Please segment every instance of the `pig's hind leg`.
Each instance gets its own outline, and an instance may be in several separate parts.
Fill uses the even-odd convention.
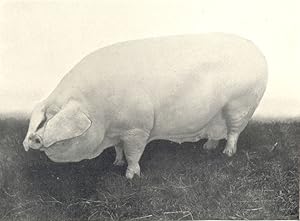
[[[258,100],[257,97],[253,96],[245,96],[228,103],[224,108],[224,115],[226,120],[227,128],[227,142],[224,150],[222,152],[228,156],[232,156],[236,153],[237,149],[237,142],[240,134],[244,129],[248,123],[254,112],[258,104]]]
[[[208,135],[208,139],[205,144],[204,142],[203,148],[207,150],[211,150],[215,149],[218,145],[219,144],[219,140],[223,139],[227,137],[227,128],[225,119],[224,119],[222,111],[220,111],[220,112],[216,114],[214,118],[210,121],[206,127],[207,137]]]

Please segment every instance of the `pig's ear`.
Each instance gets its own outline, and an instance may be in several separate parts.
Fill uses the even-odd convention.
[[[45,127],[43,138],[43,144],[46,148],[59,141],[77,137],[81,135],[88,130],[91,125],[91,121],[86,114],[82,112],[80,108],[78,103],[74,101],[70,101],[56,114],[48,121]]]

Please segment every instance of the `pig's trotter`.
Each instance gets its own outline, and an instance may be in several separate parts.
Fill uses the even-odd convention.
[[[230,157],[232,156],[236,153],[237,149],[237,142],[239,135],[238,133],[233,133],[235,134],[229,134],[228,136],[227,143],[224,150],[223,149],[223,153]]]

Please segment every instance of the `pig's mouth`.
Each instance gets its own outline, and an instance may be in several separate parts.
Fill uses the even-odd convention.
[[[48,157],[55,156],[56,155],[56,151],[55,151],[50,147],[46,147],[42,146],[39,150],[45,153]]]
[[[65,152],[66,151],[65,146],[66,145],[64,141],[59,141],[47,147],[43,146],[39,149],[44,152],[46,152],[44,153],[48,156],[54,156],[58,154],[59,152],[60,154]]]
[[[44,147],[39,150],[43,151],[51,160],[52,158],[53,157],[57,156],[58,152],[57,150],[54,149],[56,148],[54,148],[50,146],[51,147]],[[61,154],[62,152],[63,151],[59,151]]]
[[[43,146],[40,148],[40,151],[45,151],[49,148],[47,148]]]

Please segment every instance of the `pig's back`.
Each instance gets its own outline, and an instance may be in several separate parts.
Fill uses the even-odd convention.
[[[249,41],[233,35],[213,33],[207,34],[175,36],[137,40],[119,43],[106,47],[100,49],[85,57],[80,63],[75,66],[71,72],[73,78],[77,78],[78,86],[85,87],[86,83],[91,90],[101,87],[103,92],[109,92],[111,89],[118,90],[135,87],[139,87],[151,94],[154,100],[164,100],[165,96],[174,95],[175,92],[182,94],[191,84],[212,81],[229,89],[230,84],[235,80],[239,81],[242,87],[246,87],[264,78],[264,74],[265,62],[263,57],[253,44]]]

